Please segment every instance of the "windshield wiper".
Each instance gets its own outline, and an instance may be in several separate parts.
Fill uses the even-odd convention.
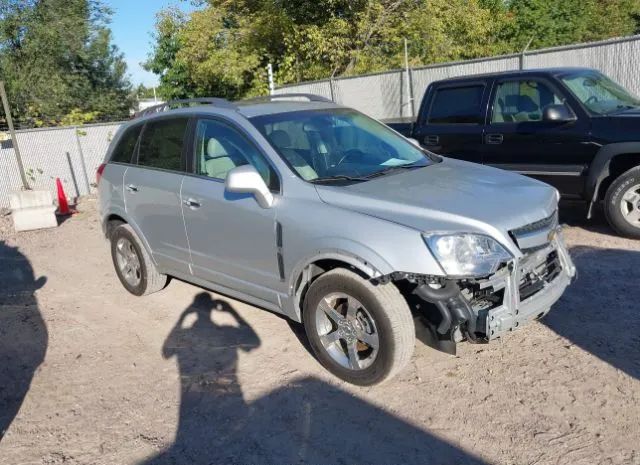
[[[607,115],[622,112],[633,109],[637,109],[640,108],[640,105],[624,104],[619,104],[621,105],[617,105],[617,107],[611,110],[606,113]]]
[[[396,171],[405,170],[424,167],[429,165],[418,165],[411,163],[409,164],[391,166],[380,171],[377,171],[366,176],[366,178],[370,179],[389,174]]]
[[[334,175],[332,176],[321,177],[308,181],[314,183],[330,182],[339,181],[359,181],[361,182],[370,180],[368,177],[362,177],[343,175]]]

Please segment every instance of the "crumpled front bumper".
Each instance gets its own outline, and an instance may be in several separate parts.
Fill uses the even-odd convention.
[[[551,242],[543,249],[530,253],[519,259],[514,260],[507,268],[486,280],[481,286],[503,292],[502,304],[487,311],[479,313],[477,326],[485,328],[486,338],[490,341],[518,328],[532,320],[541,318],[548,313],[552,305],[558,301],[576,274],[576,269],[568,252],[562,236],[562,231],[558,227]],[[539,289],[535,292],[525,297],[520,294],[523,289],[523,282],[527,276],[535,276],[540,274],[540,269],[545,267],[549,257],[553,257],[555,264],[558,268],[551,280],[539,279],[538,285]]]

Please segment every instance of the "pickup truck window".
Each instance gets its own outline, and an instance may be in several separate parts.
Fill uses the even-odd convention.
[[[484,89],[483,85],[470,85],[461,87],[449,87],[436,89],[428,119],[429,124],[482,124],[481,111],[481,106]]]
[[[514,80],[502,82],[498,85],[493,102],[493,111],[491,121],[493,123],[512,123],[542,121],[542,115],[545,107],[552,104],[559,104],[563,103],[563,99],[559,96],[545,84],[541,82],[533,80]]]
[[[571,74],[560,77],[563,82],[576,97],[592,112],[599,115],[610,114],[616,112],[640,107],[640,100],[632,95],[625,89],[604,75],[593,71],[585,71]]]

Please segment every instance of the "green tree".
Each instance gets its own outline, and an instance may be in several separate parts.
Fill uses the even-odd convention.
[[[96,0],[4,0],[0,4],[0,78],[6,82],[12,106],[18,121],[27,124],[55,124],[67,120],[93,121],[107,118],[114,119],[127,117],[130,106],[130,84],[126,75],[126,66],[122,56],[113,44],[108,24],[111,11]]]
[[[283,0],[201,0],[196,2],[201,8],[190,15],[167,9],[158,16],[155,46],[146,67],[160,76],[162,96],[166,98],[213,95],[235,98],[267,92],[265,67],[272,62],[279,84],[372,72],[402,67],[404,63],[403,48],[404,39],[409,40],[410,65],[417,66],[446,61],[467,59],[520,51],[532,37],[534,47],[550,46],[631,34],[638,30],[639,0]]]

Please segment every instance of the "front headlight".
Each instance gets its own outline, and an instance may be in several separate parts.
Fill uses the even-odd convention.
[[[495,273],[501,265],[512,258],[511,254],[501,245],[491,237],[475,234],[463,233],[448,235],[433,235],[425,236],[425,242],[447,275],[457,277],[477,277],[489,275]]]

